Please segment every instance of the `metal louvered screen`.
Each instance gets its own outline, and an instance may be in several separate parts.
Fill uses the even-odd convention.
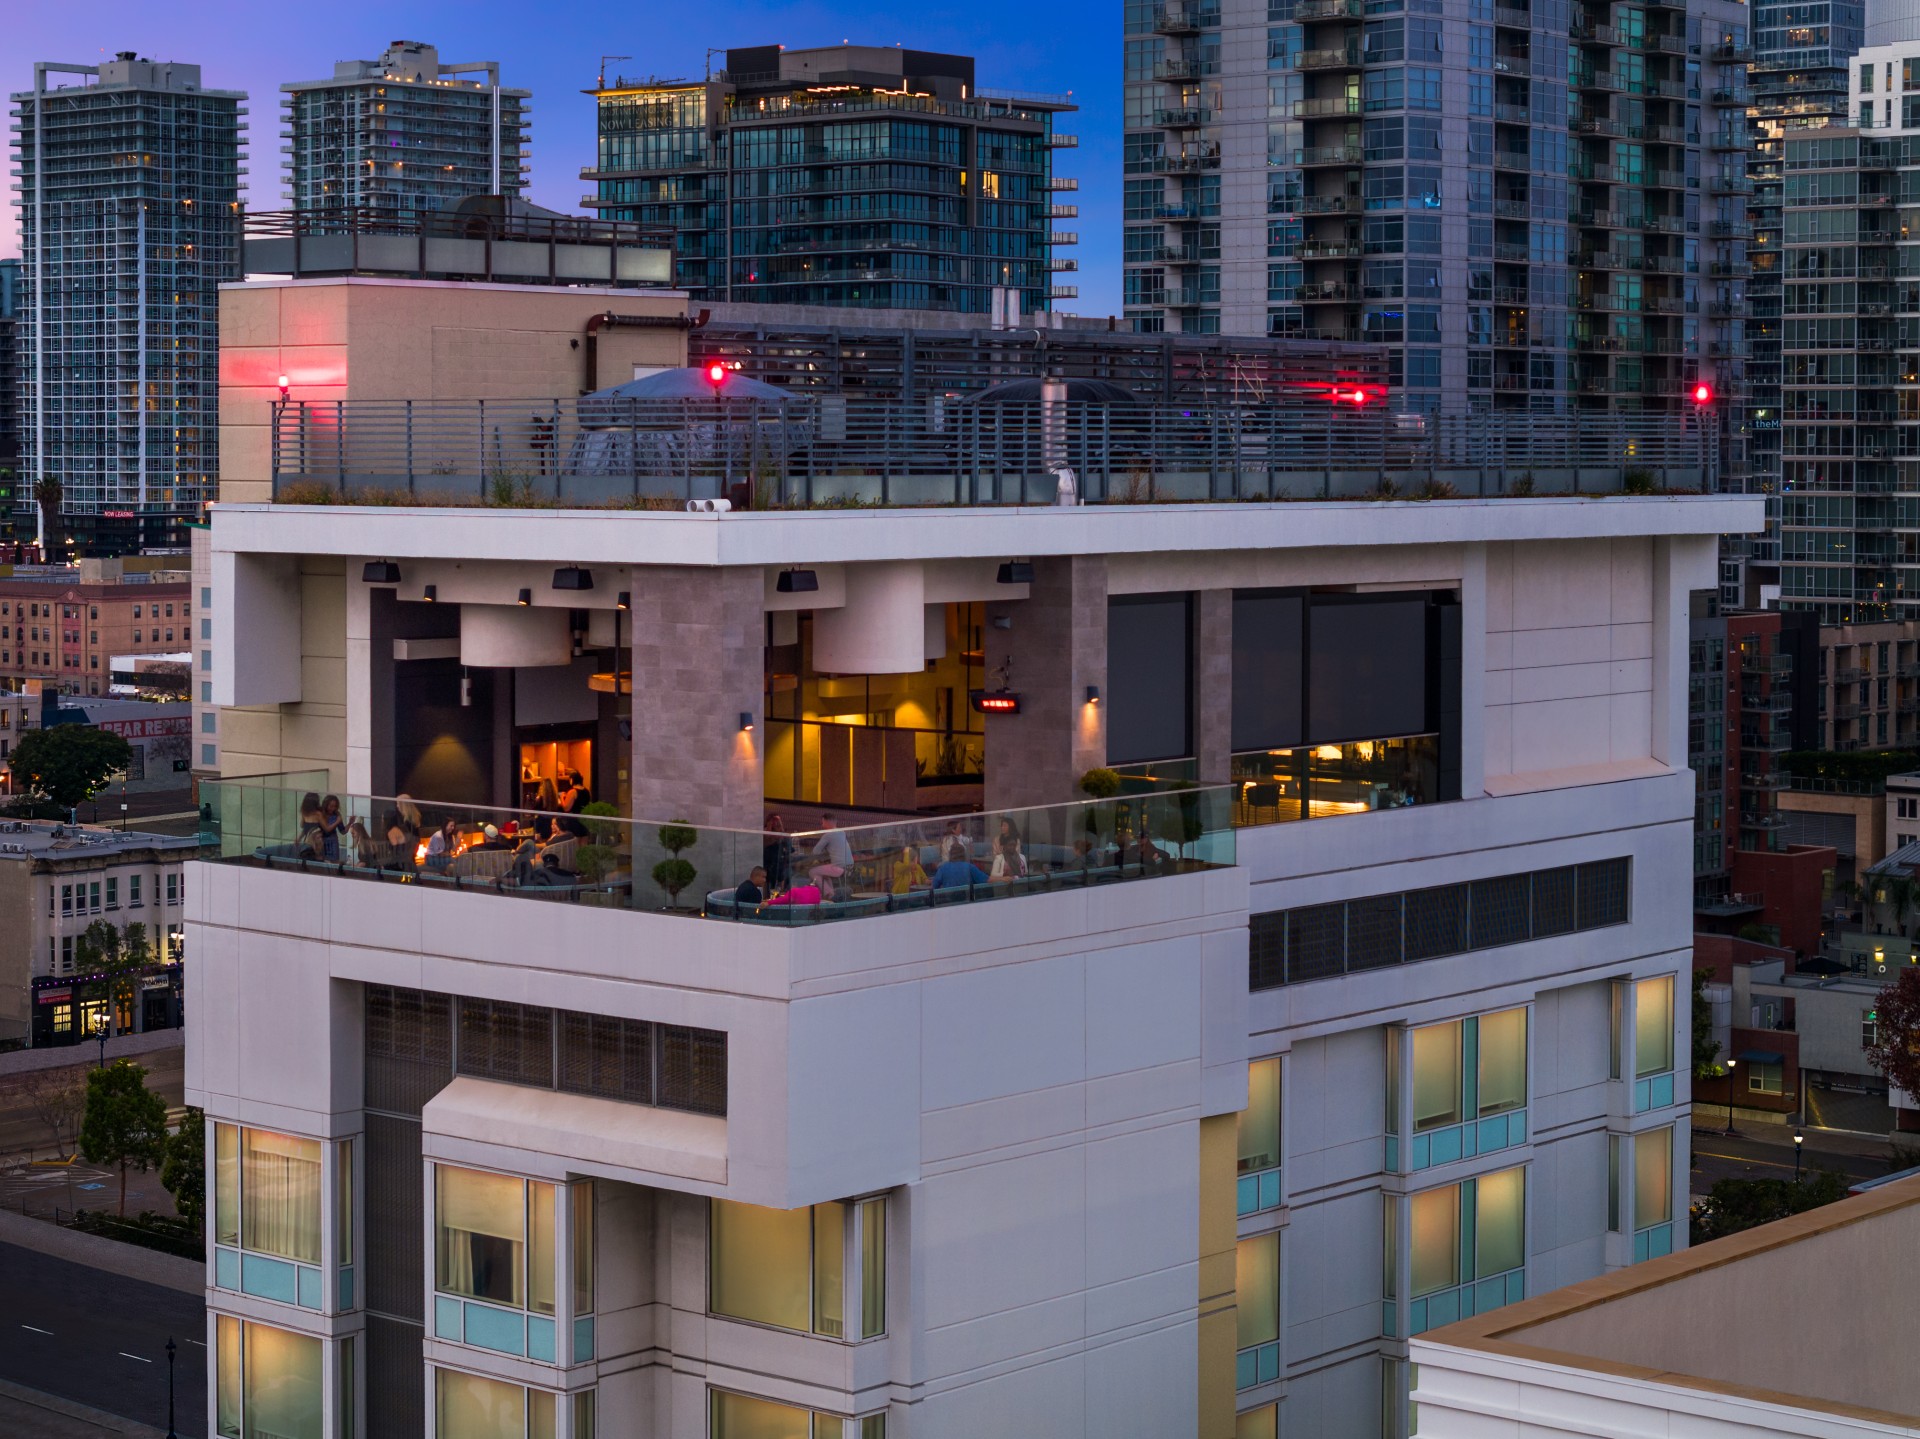
[[[1625,857],[1568,867],[1487,878],[1470,882],[1249,915],[1249,987],[1253,991],[1491,948],[1625,923],[1629,916],[1632,861]]]
[[[1473,881],[1470,887],[1469,910],[1470,944],[1476,950],[1499,947],[1530,939],[1530,874],[1519,874]]]
[[[559,1088],[569,1092],[648,1104],[653,1102],[652,1026],[646,1022],[564,1011],[561,1016],[561,1055]]]
[[[422,1321],[424,1280],[422,1242],[424,1228],[422,1128],[417,1121],[370,1113],[366,1117],[365,1150],[365,1202],[367,1251],[366,1302],[370,1310]]]
[[[553,1052],[554,1010],[508,1002],[462,997],[459,1003],[458,1072],[462,1075],[551,1088],[554,1083]]]
[[[364,1346],[364,1361],[368,1439],[418,1439],[425,1433],[423,1327],[371,1314],[367,1318]]]
[[[1388,967],[1403,963],[1403,895],[1391,894],[1348,901],[1347,940],[1347,960],[1349,972]]]
[[[1286,911],[1270,911],[1249,915],[1250,989],[1259,990],[1278,987],[1284,983],[1284,970],[1286,923]]]
[[[1406,898],[1406,961],[1411,962],[1457,954],[1466,949],[1467,885],[1446,885],[1407,892]]]
[[[727,1112],[726,1035],[718,1032],[679,1026],[657,1026],[660,1048],[658,1085],[655,1103],[664,1107],[722,1116]]]
[[[1575,900],[1575,867],[1569,866],[1536,872],[1533,877],[1532,916],[1532,935],[1537,939],[1568,933],[1575,930],[1578,918]]]
[[[1345,904],[1335,903],[1290,911],[1287,919],[1288,939],[1287,983],[1296,983],[1343,973],[1345,958]]]
[[[397,1114],[419,1115],[425,1103],[451,1080],[453,1069],[451,1000],[445,995],[380,985],[367,985],[364,995],[365,1108]]]
[[[1630,916],[1631,865],[1628,859],[1618,858],[1579,865],[1577,878],[1579,927],[1583,929],[1626,923]]]

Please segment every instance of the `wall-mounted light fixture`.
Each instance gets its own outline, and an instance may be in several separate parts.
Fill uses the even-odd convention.
[[[426,603],[434,603],[437,599],[437,586],[433,584],[428,584],[423,587],[422,601]]]
[[[1089,685],[1086,689],[1086,704],[1091,705],[1099,705],[1101,697],[1099,686]]]
[[[777,593],[807,593],[816,592],[819,587],[816,573],[810,568],[793,568],[784,571],[777,577],[776,588]]]
[[[622,591],[617,594],[615,606],[616,611],[628,611],[631,607],[630,592]]]
[[[590,591],[594,588],[592,572],[586,568],[575,566],[558,567],[553,573],[552,588],[557,591]]]
[[[1030,562],[1020,561],[1010,561],[1001,563],[998,570],[997,582],[1004,585],[1019,584],[1030,584],[1033,580],[1033,570]]]
[[[288,402],[290,388],[289,377],[285,374],[280,374],[278,378],[278,387],[282,403]]]
[[[522,588],[518,591],[517,602],[520,607],[526,607],[531,605],[531,598],[532,592],[530,588]]]
[[[367,562],[363,569],[363,582],[368,584],[395,585],[401,582],[402,576],[398,563],[386,560]]]
[[[751,731],[754,727],[753,712],[743,711],[739,713],[739,729],[743,732]]]
[[[1005,690],[991,691],[973,691],[970,695],[973,707],[977,712],[1006,714],[1017,713],[1021,710],[1021,695]]]

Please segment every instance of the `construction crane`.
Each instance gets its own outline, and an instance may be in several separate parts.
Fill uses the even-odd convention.
[[[599,72],[597,78],[596,89],[601,90],[606,89],[605,78],[606,66],[608,61],[629,60],[634,57],[624,55],[602,55],[600,59]]]

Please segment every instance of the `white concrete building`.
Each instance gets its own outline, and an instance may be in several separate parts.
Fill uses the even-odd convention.
[[[1413,1342],[1420,1439],[1464,1439],[1534,1433],[1610,1438],[1620,1434],[1831,1436],[1911,1435],[1920,1429],[1920,1412],[1902,1324],[1920,1271],[1920,1181],[1908,1173],[1860,1186],[1845,1200],[1453,1326]]]
[[[215,1433],[729,1439],[750,1436],[1376,1435],[1404,1431],[1408,1339],[1429,1328],[1684,1246],[1692,780],[1686,769],[1687,593],[1713,583],[1717,535],[1761,525],[1758,498],[1623,498],[730,513],[219,505],[205,550],[223,779],[203,783],[222,852],[189,883],[188,1096],[210,1123],[209,1347]],[[616,812],[553,837],[558,873],[534,877],[482,836],[530,818],[572,774]],[[785,906],[735,896],[757,865],[820,889]],[[1085,799],[1082,775],[1121,769],[1119,796]]]

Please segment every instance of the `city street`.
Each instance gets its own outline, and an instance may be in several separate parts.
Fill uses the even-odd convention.
[[[0,1322],[0,1378],[165,1430],[167,1419],[167,1338],[176,1341],[176,1425],[181,1436],[206,1434],[205,1310],[201,1298],[178,1290],[122,1276],[10,1244],[0,1243],[0,1292],[7,1300]]]
[[[1692,1138],[1693,1162],[1691,1193],[1704,1195],[1719,1178],[1792,1179],[1796,1168],[1790,1128],[1782,1126],[1751,1126],[1733,1137],[1725,1135],[1708,1114],[1696,1113]],[[1801,1174],[1806,1177],[1825,1169],[1835,1169],[1854,1181],[1881,1177],[1888,1173],[1885,1143],[1808,1130],[1801,1160]]]

